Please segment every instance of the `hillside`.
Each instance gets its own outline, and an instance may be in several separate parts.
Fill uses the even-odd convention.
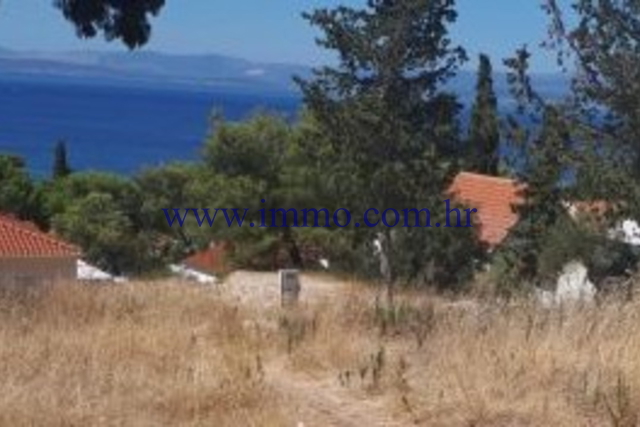
[[[290,91],[294,88],[290,78],[294,75],[305,75],[309,70],[305,67],[296,65],[278,64],[266,64],[220,55],[171,55],[152,52],[115,53],[111,52],[68,52],[64,53],[22,52],[0,49],[0,69],[5,76],[36,76],[70,78],[98,83],[121,83],[157,85],[184,85],[217,88],[229,88],[259,91]]]
[[[147,51],[125,52],[100,52],[86,51],[53,53],[49,52],[19,52],[0,47],[0,68],[2,76],[26,76],[68,78],[95,83],[114,83],[136,85],[168,85],[191,86],[220,90],[225,89],[254,93],[273,92],[289,92],[297,90],[291,76],[310,76],[310,67],[297,64],[264,63],[217,54],[197,55],[174,55]],[[558,74],[539,74],[533,76],[533,80],[544,95],[553,98],[560,97],[567,89],[566,77]],[[463,71],[448,85],[450,90],[460,95],[463,102],[468,103],[475,93],[475,72]],[[495,79],[498,98],[508,100],[509,94],[504,73],[496,73]]]

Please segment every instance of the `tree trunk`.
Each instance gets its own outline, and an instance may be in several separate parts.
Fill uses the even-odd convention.
[[[394,292],[393,280],[390,261],[391,251],[391,238],[389,230],[385,230],[384,232],[378,233],[378,238],[380,245],[380,251],[379,255],[380,261],[380,272],[387,291],[387,300],[390,308],[393,306]]]
[[[284,240],[288,250],[289,256],[294,268],[299,269],[303,269],[303,260],[299,249],[290,229],[286,227],[283,232],[283,240]]]

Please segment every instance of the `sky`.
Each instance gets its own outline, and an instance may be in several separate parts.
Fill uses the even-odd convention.
[[[294,63],[316,65],[330,61],[332,56],[315,45],[314,39],[320,34],[300,17],[300,13],[319,7],[331,7],[340,4],[358,6],[364,4],[364,0],[277,0],[268,2],[264,0],[169,0],[159,17],[153,19],[153,32],[151,41],[144,49],[170,53],[220,53],[257,61]],[[540,0],[457,0],[459,19],[451,28],[453,40],[466,48],[471,60],[466,67],[474,69],[479,52],[489,53],[496,69],[501,69],[502,59],[511,55],[519,47],[526,43],[533,53],[532,70],[538,72],[556,72],[553,55],[538,48],[546,33],[546,16],[540,8]],[[76,38],[73,27],[51,5],[53,0],[0,0],[0,47],[19,50],[56,51],[83,50],[126,50],[123,45],[101,40],[80,40]]]

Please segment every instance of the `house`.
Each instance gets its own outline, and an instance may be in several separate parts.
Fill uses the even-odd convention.
[[[0,285],[27,285],[49,283],[61,280],[73,280],[77,279],[78,262],[81,252],[78,248],[38,229],[34,224],[16,219],[7,215],[0,215]]]

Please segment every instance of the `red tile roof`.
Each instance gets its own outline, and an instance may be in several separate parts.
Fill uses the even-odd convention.
[[[39,230],[34,224],[16,219],[10,216],[0,214],[0,257],[71,257],[80,255],[80,251],[77,247],[56,238]]]
[[[208,248],[192,255],[182,262],[188,267],[205,273],[224,273],[228,272],[228,267],[226,257],[231,249],[231,244],[223,242],[216,244],[212,242]]]
[[[466,205],[470,208],[474,208],[479,211],[475,214],[475,219],[478,223],[480,240],[492,247],[499,245],[506,237],[509,231],[518,222],[518,215],[513,211],[512,206],[522,203],[523,199],[519,194],[523,186],[512,179],[495,177],[466,172],[461,172],[454,180],[449,190],[453,198]]]

